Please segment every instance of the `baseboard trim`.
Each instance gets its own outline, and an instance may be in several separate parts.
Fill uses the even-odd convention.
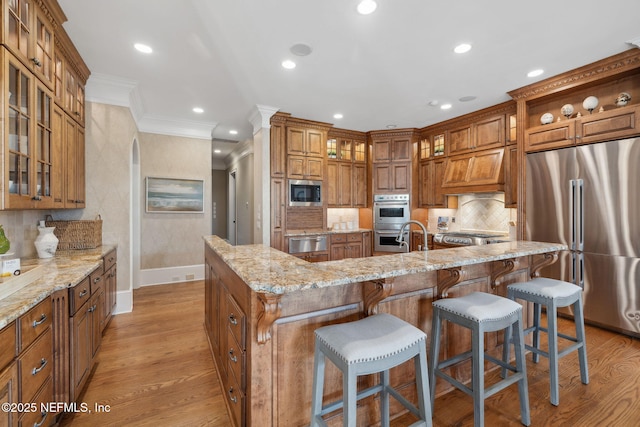
[[[173,283],[178,282],[186,282],[200,280],[204,280],[204,264],[198,264],[200,265],[182,266],[141,270],[140,275],[140,287]]]

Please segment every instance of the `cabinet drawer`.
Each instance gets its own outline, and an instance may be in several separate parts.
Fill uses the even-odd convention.
[[[233,336],[230,332],[227,335],[227,360],[230,372],[233,372],[242,391],[244,391],[246,386],[244,374],[244,370],[245,352],[240,349],[240,347]]]
[[[227,316],[229,331],[233,335],[243,351],[245,348],[245,314],[241,310],[231,295],[227,295]]]
[[[347,234],[347,241],[350,242],[362,242],[362,234],[360,233],[349,233],[351,234]]]
[[[102,287],[103,278],[104,274],[104,271],[102,267],[100,267],[91,273],[89,277],[90,283],[90,290],[91,294],[95,294],[97,290]]]
[[[347,235],[345,234],[332,234],[331,237],[331,242],[332,244],[339,243],[345,243],[347,240]]]
[[[244,412],[245,396],[242,392],[236,379],[233,375],[229,375],[228,380],[227,397],[233,418],[234,424],[236,426],[240,426],[244,425],[242,418]]]
[[[55,414],[41,411],[42,404],[46,404],[53,401],[53,382],[50,376],[34,398],[33,401],[37,406],[37,410],[24,413],[20,421],[20,425],[25,426],[44,426],[51,425]]]
[[[13,322],[7,326],[0,331],[0,372],[6,366],[10,363],[17,354],[16,347],[16,324],[17,323]]]
[[[51,300],[47,298],[31,309],[25,314],[19,318],[20,332],[19,352],[23,351],[43,332],[51,326],[52,312],[52,305]]]
[[[117,250],[113,249],[115,250],[109,252],[108,254],[104,256],[103,261],[104,270],[105,272],[109,270],[112,266],[116,264],[117,260]]]
[[[70,315],[73,316],[82,305],[87,301],[88,301],[91,295],[90,284],[90,277],[87,277],[78,284],[72,288],[70,288]]]
[[[30,348],[19,357],[18,361],[20,381],[20,402],[30,402],[37,391],[51,374],[52,370],[52,336],[50,327],[46,332],[42,334]]]

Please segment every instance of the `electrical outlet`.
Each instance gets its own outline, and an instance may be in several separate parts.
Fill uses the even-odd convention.
[[[186,280],[194,280],[195,278],[195,274],[191,273],[192,274],[186,274]]]

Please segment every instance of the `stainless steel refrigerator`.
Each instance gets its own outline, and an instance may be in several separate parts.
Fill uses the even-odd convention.
[[[583,287],[585,321],[634,336],[640,336],[640,138],[586,145],[527,155],[526,200],[526,230],[528,239],[536,241],[560,242],[568,245],[570,250],[561,252],[558,262],[542,271],[543,276],[570,281]]]

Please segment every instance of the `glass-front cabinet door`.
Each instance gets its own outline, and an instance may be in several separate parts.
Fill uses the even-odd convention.
[[[6,156],[4,178],[4,192],[3,209],[47,208],[50,200],[52,163],[51,158],[51,149],[52,135],[51,128],[52,96],[50,90],[33,76],[31,72],[20,62],[3,52],[5,76],[5,120],[4,151]]]

